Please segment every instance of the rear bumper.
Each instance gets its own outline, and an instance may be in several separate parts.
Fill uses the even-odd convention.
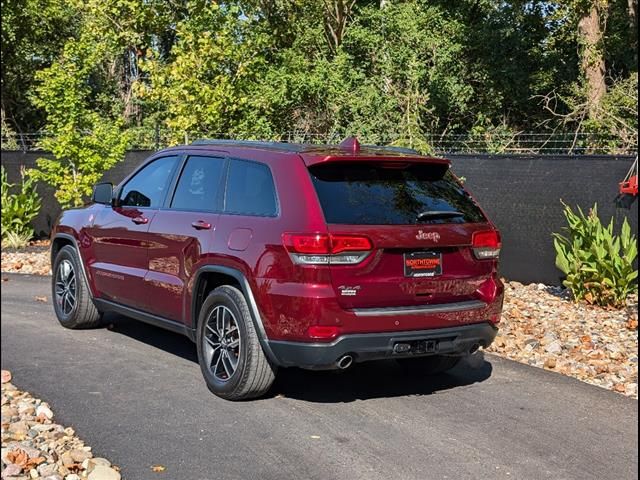
[[[488,347],[497,335],[497,327],[488,322],[473,324],[453,327],[414,331],[359,334],[350,334],[344,335],[329,343],[310,343],[272,340],[268,342],[271,349],[281,366],[287,367],[292,366],[310,369],[331,369],[336,368],[336,361],[344,355],[349,354],[353,356],[355,362],[360,362],[369,360],[438,354],[451,355],[464,355],[476,346]],[[394,353],[394,346],[398,343],[411,342],[414,341],[434,341],[436,346],[434,350],[427,353],[423,352],[413,353]]]

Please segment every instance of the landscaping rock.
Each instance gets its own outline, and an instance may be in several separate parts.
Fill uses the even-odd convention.
[[[116,468],[111,468],[111,463],[103,458],[92,458],[91,448],[76,436],[72,428],[52,423],[54,415],[50,407],[39,399],[33,398],[29,393],[18,390],[11,382],[2,383],[2,449],[0,455],[3,467],[2,480],[87,480],[98,467],[106,470],[96,473],[98,479],[116,480],[121,478]]]
[[[638,397],[637,378],[638,352],[638,296],[634,295],[627,300],[627,308],[620,310],[611,310],[572,301],[568,291],[560,287],[541,288],[540,284],[524,285],[517,282],[505,282],[505,302],[497,338],[487,351],[533,366],[548,369],[634,398]]]
[[[102,465],[96,465],[92,472],[88,476],[88,480],[120,480],[122,475],[118,472],[112,468]]]
[[[629,298],[625,309],[609,310],[585,304],[573,302],[569,291],[563,287],[540,284],[524,285],[518,282],[505,282],[505,303],[499,332],[494,342],[487,350],[497,355],[537,367],[551,369],[560,373],[637,399],[638,335],[638,295]],[[2,251],[2,270],[25,273],[50,274],[48,242],[41,242],[31,246],[24,252]],[[12,423],[11,417],[18,416],[18,411],[5,409],[5,402],[3,398],[2,409],[2,423]],[[3,392],[6,387],[14,390],[9,372],[2,371]],[[18,437],[27,435],[30,430],[15,433]],[[53,440],[57,442],[61,439],[56,436]],[[42,415],[47,421],[52,418]]]

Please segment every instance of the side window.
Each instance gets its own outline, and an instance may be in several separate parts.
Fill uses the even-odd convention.
[[[231,160],[230,165],[226,193],[225,212],[247,215],[275,216],[277,212],[275,189],[273,180],[270,170],[266,165],[249,161]]]
[[[158,158],[147,165],[125,184],[120,193],[120,205],[125,206],[149,207],[153,208],[161,206],[172,177],[172,174],[178,162],[179,157],[175,156]]]
[[[171,208],[193,210],[215,210],[217,206],[218,194],[220,187],[224,164],[224,160],[220,158],[197,156],[191,156],[188,159],[178,182],[171,205]]]

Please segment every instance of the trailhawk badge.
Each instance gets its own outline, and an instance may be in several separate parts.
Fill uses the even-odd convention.
[[[437,232],[424,232],[421,230],[419,230],[417,236],[416,234],[416,239],[421,240],[431,240],[435,242],[438,242],[440,238],[440,234]]]

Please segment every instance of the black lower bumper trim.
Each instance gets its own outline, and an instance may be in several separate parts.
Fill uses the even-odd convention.
[[[497,333],[497,327],[487,322],[454,327],[415,331],[344,335],[330,343],[314,343],[279,341],[269,341],[270,346],[280,365],[285,367],[293,366],[311,369],[330,369],[337,368],[336,361],[346,354],[351,354],[356,362],[389,358],[396,358],[437,354],[452,355],[463,355],[480,346],[486,347],[491,344]],[[397,344],[402,344],[404,348],[397,348]],[[406,351],[404,345],[410,345]]]

